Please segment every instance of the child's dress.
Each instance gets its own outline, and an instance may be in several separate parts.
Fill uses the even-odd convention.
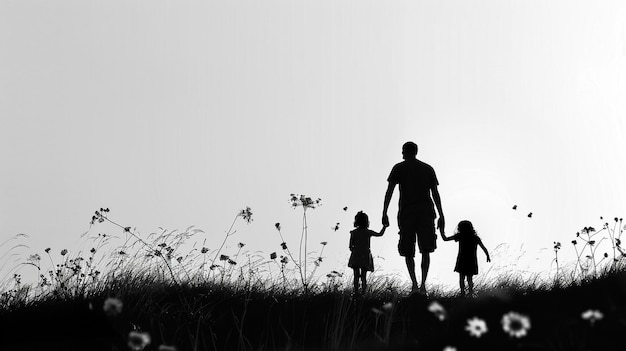
[[[349,249],[352,251],[348,263],[348,267],[353,268],[361,268],[372,272],[374,271],[373,258],[370,249],[370,242],[371,236],[377,234],[376,232],[365,228],[356,228],[349,233],[351,233]]]
[[[454,271],[466,275],[475,275],[478,273],[477,254],[477,248],[480,238],[475,235],[467,235],[461,236],[459,233],[451,237],[451,238],[459,242],[459,248],[455,267]]]

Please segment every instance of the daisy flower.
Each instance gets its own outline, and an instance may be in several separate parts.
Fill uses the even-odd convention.
[[[131,350],[136,351],[140,351],[144,349],[151,342],[150,335],[146,332],[134,331],[130,331],[128,338],[128,345]]]
[[[391,311],[393,307],[393,303],[392,302],[388,302],[384,304],[383,303],[382,309],[387,312],[390,312]]]
[[[526,316],[513,311],[506,314],[502,317],[501,323],[504,331],[512,337],[519,338],[523,337],[527,335],[528,331],[531,327],[530,319]]]
[[[446,311],[444,307],[439,303],[437,301],[433,301],[428,307],[428,311],[432,313],[441,321],[445,320],[446,316]]]
[[[465,328],[471,336],[479,338],[484,334],[488,332],[488,329],[485,321],[476,317],[471,318],[473,319],[468,319],[467,324]]]
[[[122,312],[123,305],[122,301],[116,298],[109,297],[104,301],[103,310],[107,316],[111,316],[112,317],[116,316]]]
[[[598,310],[594,310],[590,309],[581,314],[581,318],[588,321],[593,326],[597,321],[602,320],[604,316],[602,312]]]

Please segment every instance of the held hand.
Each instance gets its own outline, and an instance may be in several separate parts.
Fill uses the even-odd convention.
[[[389,225],[389,219],[387,214],[385,213],[384,212],[382,219],[382,224],[384,227],[388,227]]]
[[[437,227],[440,231],[440,233],[444,233],[445,229],[445,220],[443,216],[440,216],[437,222]]]

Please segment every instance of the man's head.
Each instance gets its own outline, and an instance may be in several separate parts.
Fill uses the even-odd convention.
[[[408,142],[407,142],[403,145],[402,150],[403,159],[415,159],[418,152],[418,146],[414,143],[410,141]]]

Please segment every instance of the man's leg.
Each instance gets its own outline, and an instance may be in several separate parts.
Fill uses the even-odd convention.
[[[430,253],[428,252],[424,252],[426,253],[422,253],[421,272],[422,271],[421,283],[420,292],[424,293],[426,292],[426,288],[425,286],[429,268],[430,264]]]
[[[416,289],[418,288],[415,270],[415,264],[414,257],[406,256],[405,259],[407,267],[412,283],[412,291],[418,290]]]

